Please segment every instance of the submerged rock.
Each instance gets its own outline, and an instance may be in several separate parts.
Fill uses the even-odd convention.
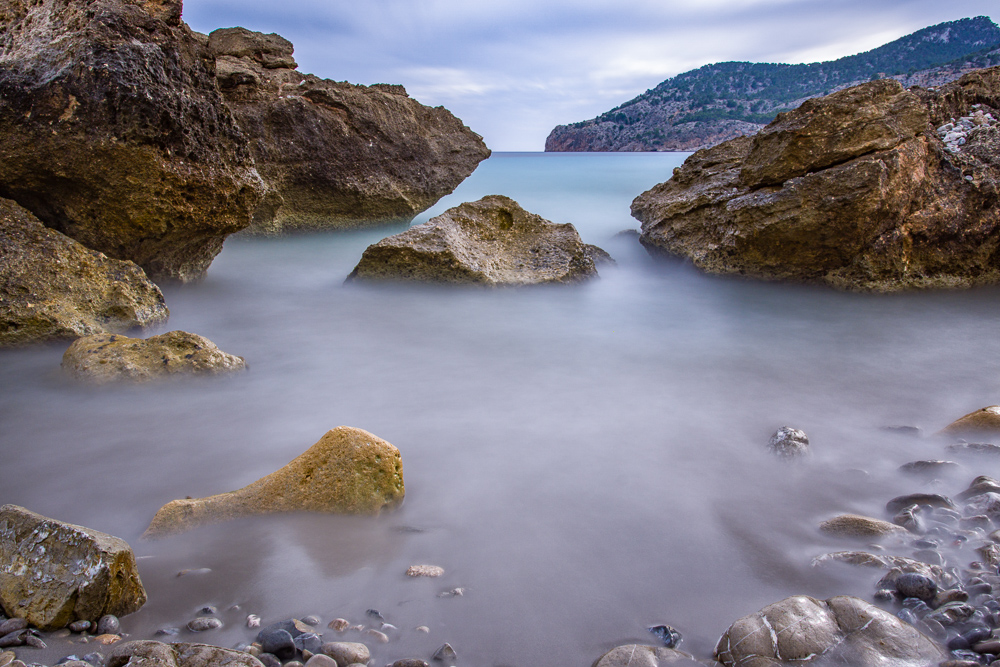
[[[403,501],[404,491],[401,457],[397,447],[361,429],[341,426],[328,432],[308,450],[281,469],[238,490],[204,498],[174,500],[160,508],[142,537],[159,537],[184,531],[199,525],[248,516],[301,511],[354,514],[379,514],[382,510],[394,508]]]
[[[573,225],[553,223],[525,210],[514,200],[500,195],[489,195],[475,202],[464,203],[451,209],[423,224],[369,246],[348,280],[398,280],[445,283],[461,283],[496,286],[575,282],[598,276],[595,262],[609,257],[603,250],[583,243]]]
[[[127,542],[98,531],[48,518],[15,505],[4,505],[0,510],[0,605],[7,614],[16,616],[43,630],[57,630],[79,620],[96,619],[108,614],[122,616],[137,611],[146,602],[146,594],[139,577],[133,553]]]
[[[768,279],[825,283],[838,288],[863,291],[892,291],[910,288],[961,287],[1000,282],[1000,269],[994,260],[1000,240],[1000,123],[986,123],[970,131],[961,152],[952,152],[934,130],[942,120],[977,109],[985,111],[1000,109],[1000,68],[975,71],[936,90],[905,89],[895,80],[882,79],[804,102],[798,109],[780,115],[754,138],[741,137],[695,153],[667,181],[639,196],[632,204],[633,215],[642,222],[642,243],[652,251],[686,256],[704,271]]]
[[[795,459],[803,457],[809,454],[809,439],[803,431],[787,426],[782,426],[769,438],[768,449],[774,455],[782,459]]]
[[[793,596],[738,620],[722,636],[714,652],[718,660],[728,667],[769,667],[798,664],[821,656],[831,664],[849,664],[855,667],[924,667],[946,659],[947,655],[937,644],[910,625],[881,609],[854,597],[838,596],[824,601],[805,596]]]
[[[204,41],[180,21],[180,0],[41,0],[37,2],[1,0],[0,11],[0,194],[17,201],[50,226],[111,257],[136,261],[151,277],[186,281],[201,277],[229,234],[247,227],[263,193],[263,185],[254,167],[248,143],[217,89],[213,59]]]
[[[607,652],[595,661],[592,667],[657,667],[669,665],[677,667],[697,667],[703,665],[691,656],[681,651],[671,648],[643,645],[631,644],[616,647]]]
[[[263,667],[263,663],[253,656],[246,652],[195,643],[177,643],[167,644],[150,640],[124,642],[117,644],[108,654],[105,667],[123,667],[127,665],[147,667]]]
[[[245,359],[224,352],[209,340],[201,336],[182,331],[173,331],[145,339],[109,334],[97,334],[80,338],[73,342],[63,355],[62,370],[77,379],[97,384],[121,381],[144,382],[166,377],[184,375],[214,375],[246,370]]]
[[[865,538],[879,537],[889,535],[904,535],[908,532],[899,525],[885,521],[855,514],[844,514],[820,523],[819,529],[823,532],[840,537]]]
[[[255,216],[251,232],[274,233],[288,230],[353,227],[391,221],[408,221],[454,190],[490,153],[481,138],[443,107],[430,108],[409,97],[402,86],[383,84],[365,86],[323,79],[295,71],[292,44],[277,35],[266,35],[241,28],[226,28],[210,33],[208,46],[215,58],[215,71],[219,86],[243,131],[254,140],[251,145],[256,165],[269,190]]]
[[[169,313],[159,288],[149,281],[141,269],[131,262],[112,259],[44,226],[35,216],[11,200],[0,199],[0,346],[19,345],[53,340],[68,339],[103,332],[123,332],[133,328],[154,325],[166,320]]]
[[[963,435],[1000,435],[1000,406],[989,406],[967,414],[953,422],[940,431],[941,434],[958,436]]]

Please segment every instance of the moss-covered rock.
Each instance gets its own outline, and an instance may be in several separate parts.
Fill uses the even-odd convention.
[[[73,342],[63,356],[62,369],[76,379],[99,384],[121,381],[143,382],[178,375],[216,375],[244,370],[246,366],[244,359],[224,352],[208,339],[198,335],[182,331],[174,331],[144,339],[108,334],[98,334],[82,337]]]
[[[44,226],[37,218],[11,200],[0,199],[0,346],[20,345],[55,340],[70,339],[103,332],[120,332],[161,323],[167,319],[168,312],[161,292],[134,263],[110,258]]]
[[[76,620],[96,621],[105,614],[123,616],[139,610],[146,601],[146,594],[139,577],[133,553],[128,544],[119,538],[87,528],[50,519],[15,505],[4,505],[0,510],[0,604],[7,616],[24,618],[32,625],[44,630],[59,629]]]
[[[143,537],[159,537],[184,531],[199,525],[249,516],[302,511],[349,514],[376,514],[400,505],[405,493],[401,457],[397,447],[359,428],[340,426],[328,432],[308,450],[282,468],[238,490],[204,498],[174,500],[159,509]]]

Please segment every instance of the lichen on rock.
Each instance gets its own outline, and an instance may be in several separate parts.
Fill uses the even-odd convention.
[[[315,444],[287,465],[239,490],[198,499],[179,499],[166,504],[156,514],[144,534],[148,539],[181,532],[200,525],[249,516],[304,511],[309,512],[376,515],[399,505],[403,500],[405,492],[401,457],[398,449],[386,441],[358,428],[341,426],[328,432]]]

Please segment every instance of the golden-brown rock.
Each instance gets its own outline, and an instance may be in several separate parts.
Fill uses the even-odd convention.
[[[844,290],[891,291],[913,288],[962,287],[1000,282],[1000,214],[1000,67],[974,72],[935,91],[905,90],[893,81],[876,81],[810,101],[780,116],[756,137],[736,139],[692,154],[668,181],[637,197],[632,206],[633,215],[642,222],[641,242],[651,251],[688,256],[701,270],[767,279],[824,283]],[[962,130],[948,135],[948,123]]]
[[[111,259],[96,251],[88,249],[63,234],[47,228],[34,216],[11,200],[0,199],[0,346],[20,345],[53,340],[71,339],[101,332],[120,332],[161,323],[167,319],[168,312],[160,289],[147,279],[142,270],[132,262]]]
[[[304,511],[326,513],[359,514],[378,514],[383,510],[394,508],[402,502],[405,493],[401,457],[397,447],[359,428],[340,426],[328,432],[308,450],[279,470],[256,481],[241,489],[204,498],[175,500],[163,506],[156,514],[143,537],[158,537],[185,531],[195,526],[248,516]]]
[[[101,532],[47,518],[15,505],[4,505],[0,510],[0,604],[7,615],[26,619],[29,624],[44,630],[59,629],[76,620],[95,620],[106,614],[121,616],[137,611],[146,602],[146,594],[139,577],[132,549],[123,540]]]
[[[174,331],[145,339],[109,334],[98,334],[82,337],[73,342],[63,356],[62,369],[76,379],[97,384],[123,381],[142,382],[178,375],[215,375],[245,370],[246,366],[244,359],[224,352],[209,340],[201,336],[181,331]]]
[[[958,419],[941,430],[940,434],[951,435],[969,435],[1000,434],[1000,406],[994,405],[977,410]]]
[[[880,537],[888,535],[904,535],[908,532],[902,527],[886,521],[860,515],[850,514],[844,514],[822,522],[819,527],[820,531],[839,537],[866,538]]]
[[[463,203],[430,220],[368,247],[348,279],[478,284],[491,287],[575,282],[598,276],[594,260],[610,259],[602,249],[583,243],[572,224],[556,224],[526,211],[510,198],[491,194],[475,202]]]

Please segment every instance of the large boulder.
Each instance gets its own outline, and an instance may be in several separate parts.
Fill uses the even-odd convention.
[[[594,662],[592,667],[703,667],[702,663],[695,660],[688,654],[678,650],[670,648],[645,645],[630,644],[615,647],[603,655]]]
[[[44,226],[37,218],[11,200],[0,199],[0,346],[18,345],[51,340],[68,339],[103,332],[120,332],[161,323],[167,319],[168,312],[160,289],[149,281],[141,269],[132,262],[112,259]]]
[[[243,370],[247,367],[243,358],[224,352],[208,339],[198,335],[182,331],[173,331],[145,339],[109,334],[96,334],[79,338],[73,342],[63,355],[61,369],[76,379],[98,384],[120,381],[143,382],[177,375],[217,375]]]
[[[198,36],[180,21],[180,0],[0,0],[0,191],[0,195],[14,199],[50,226],[109,256],[137,262],[151,277],[190,280],[202,276],[228,234],[246,228],[263,194],[263,185],[255,169],[248,143],[218,91],[213,60],[204,36]]]
[[[4,505],[0,510],[0,605],[6,615],[26,619],[29,624],[44,630],[56,630],[76,620],[96,621],[106,614],[121,616],[137,611],[146,602],[146,594],[139,577],[133,552],[125,541],[101,532],[47,518],[16,505]]]
[[[976,71],[936,90],[904,89],[895,80],[879,80],[808,101],[795,110],[782,114],[755,137],[738,138],[692,154],[670,179],[634,199],[632,214],[642,222],[641,242],[651,251],[686,256],[705,271],[769,279],[825,283],[838,288],[863,291],[892,291],[910,288],[961,287],[1000,282],[1000,214],[1000,68]]]
[[[461,204],[428,221],[368,247],[348,280],[402,280],[428,282],[476,284],[494,286],[576,282],[597,276],[595,258],[599,261],[609,258],[602,249],[583,243],[572,224],[556,224],[526,211],[510,198],[492,194],[475,202]]]
[[[146,667],[263,667],[263,663],[247,652],[194,643],[174,643],[168,644],[151,640],[141,640],[118,643],[109,651],[104,667],[124,667],[128,665]]]
[[[830,664],[848,664],[854,667],[923,667],[947,659],[945,652],[934,642],[890,613],[854,597],[840,596],[824,601],[805,596],[793,596],[738,620],[724,633],[715,650],[717,661],[728,667],[775,667],[779,665],[795,665],[821,657]]]
[[[269,190],[250,231],[269,233],[300,229],[357,227],[390,221],[408,221],[454,190],[490,153],[481,138],[443,107],[429,108],[412,99],[401,85],[378,84],[366,86],[328,80],[296,72],[291,43],[277,35],[265,35],[237,27],[213,31],[208,38],[219,86],[244,132],[253,139],[251,145],[256,165]]]
[[[304,453],[279,470],[235,491],[198,499],[173,500],[159,509],[143,537],[158,537],[181,532],[199,525],[247,516],[302,511],[353,514],[379,514],[382,510],[394,508],[402,502],[405,493],[400,452],[393,445],[361,429],[341,426],[328,432]]]
[[[962,416],[941,430],[939,434],[953,436],[995,436],[1000,435],[1000,406],[993,405],[983,408]]]

